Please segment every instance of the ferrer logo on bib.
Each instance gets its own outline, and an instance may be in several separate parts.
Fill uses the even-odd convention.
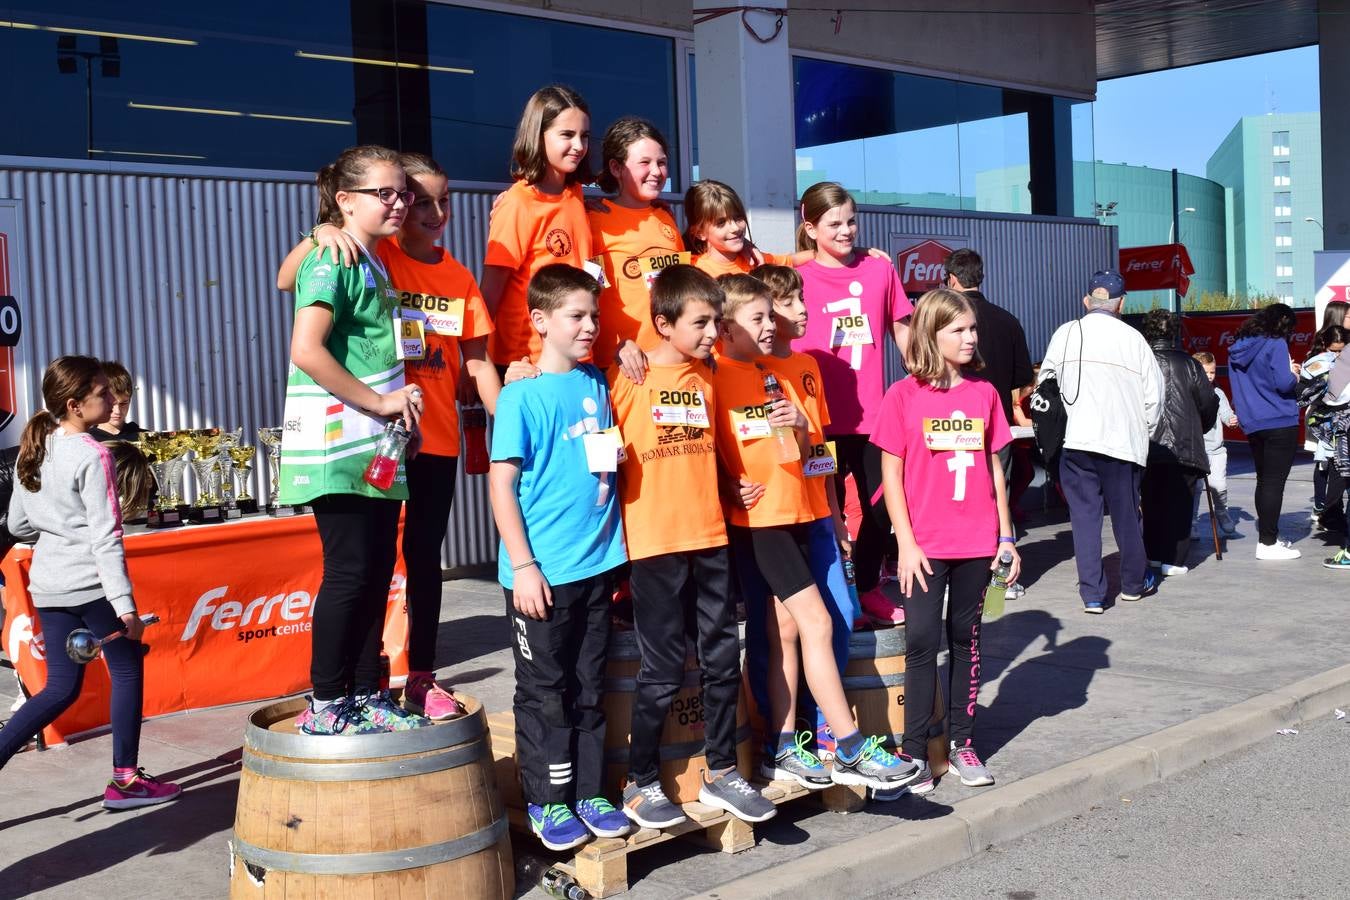
[[[925,447],[933,451],[975,451],[982,450],[984,446],[984,420],[980,418],[968,418],[958,413],[949,418],[923,418],[923,431]]]

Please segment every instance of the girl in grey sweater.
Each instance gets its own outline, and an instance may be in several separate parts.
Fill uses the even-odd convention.
[[[113,777],[105,790],[104,806],[113,809],[152,805],[177,798],[180,787],[154,779],[137,766],[143,690],[143,627],[136,610],[123,552],[121,506],[112,454],[88,434],[89,429],[109,418],[112,401],[100,361],[84,356],[62,356],[47,366],[42,383],[44,406],[24,428],[16,469],[16,484],[10,501],[8,527],[17,539],[35,542],[29,585],[46,647],[47,679],[42,691],[25,703],[0,733],[0,768],[32,738],[74,703],[80,693],[85,669],[64,653],[67,636],[76,628],[88,628],[100,637],[122,630],[125,638],[110,641],[102,647],[112,684]]]

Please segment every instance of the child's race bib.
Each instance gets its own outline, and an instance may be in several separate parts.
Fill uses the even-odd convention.
[[[803,469],[805,477],[817,477],[836,474],[837,468],[835,444],[832,440],[810,445]]]
[[[591,473],[611,473],[617,471],[618,464],[626,460],[626,455],[618,426],[614,426],[599,432],[584,433],[583,440],[588,468]]]
[[[980,418],[968,418],[958,412],[949,418],[923,418],[923,433],[925,446],[931,451],[976,451],[984,449],[984,420]]]
[[[426,315],[419,310],[398,305],[392,313],[393,326],[396,339],[396,351],[398,360],[418,360],[423,358],[425,354]]]
[[[765,406],[761,404],[756,404],[730,409],[733,429],[739,440],[744,441],[768,436],[773,432],[767,420],[767,411]]]
[[[711,425],[702,390],[674,390],[658,390],[652,408],[652,421],[659,425],[685,425],[698,428],[707,428]]]
[[[833,319],[831,346],[836,348],[869,345],[873,343],[869,317],[865,312],[850,315],[838,316]]]
[[[649,291],[657,275],[663,269],[672,265],[680,264],[687,265],[691,264],[692,254],[688,251],[662,251],[664,252],[646,254],[638,258],[640,271],[644,276],[646,285]]]

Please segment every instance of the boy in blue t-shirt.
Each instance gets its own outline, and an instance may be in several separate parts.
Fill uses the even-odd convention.
[[[489,483],[493,512],[501,538],[498,569],[511,625],[516,673],[514,702],[517,760],[532,830],[551,851],[581,845],[589,836],[622,837],[630,828],[627,817],[601,795],[604,770],[605,719],[601,701],[615,569],[627,561],[615,483],[620,443],[614,425],[607,384],[599,369],[579,362],[590,354],[597,329],[599,284],[587,273],[560,263],[540,268],[527,287],[532,325],[543,338],[537,377],[510,383],[499,396],[494,425]]]

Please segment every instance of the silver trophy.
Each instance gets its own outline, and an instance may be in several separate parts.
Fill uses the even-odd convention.
[[[296,513],[294,506],[282,506],[278,504],[280,465],[283,429],[279,426],[258,428],[258,441],[267,448],[270,477],[270,492],[267,509],[268,514],[274,516],[290,516]]]

